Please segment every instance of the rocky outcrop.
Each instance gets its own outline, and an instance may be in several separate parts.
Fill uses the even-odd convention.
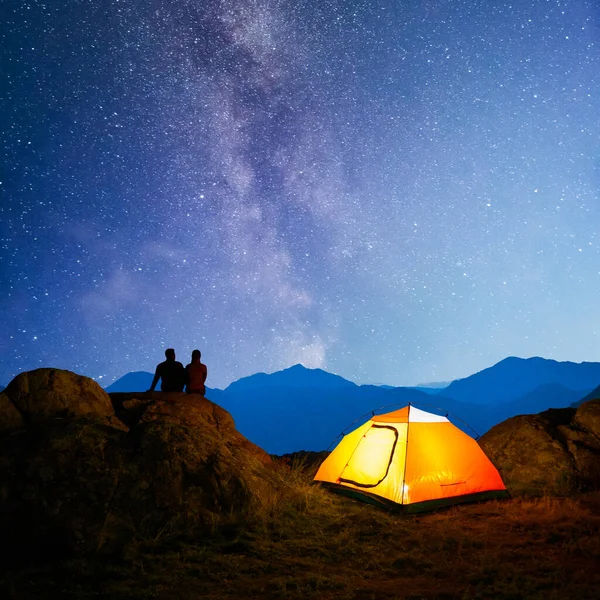
[[[551,409],[536,415],[524,415],[511,418],[493,427],[479,441],[480,445],[498,468],[509,491],[514,494],[567,494],[575,490],[600,489],[600,400],[591,400],[577,408]]]
[[[65,370],[53,369],[38,369],[33,371],[21,373],[11,381],[3,393],[24,418],[26,422],[35,422],[44,421],[54,417],[67,418],[77,417],[86,415],[95,418],[114,419],[115,415],[110,398],[106,392],[93,380]]]
[[[268,500],[273,491],[269,455],[238,433],[230,413],[203,397],[165,393],[117,394],[112,400],[93,380],[54,368],[20,374],[0,396],[0,537],[15,553],[52,548],[52,552],[79,553],[117,550],[134,537],[150,539],[176,531],[198,536],[219,522],[222,515],[251,510],[256,505]]]
[[[18,429],[24,426],[24,419],[19,411],[10,399],[5,393],[0,393],[0,434]]]
[[[202,429],[208,424],[218,432],[234,441],[235,445],[245,449],[247,453],[266,465],[272,462],[270,456],[261,448],[251,442],[237,431],[234,421],[230,413],[218,405],[200,395],[194,394],[178,393],[146,392],[144,393],[114,393],[110,395],[115,411],[119,419],[130,427],[145,423],[171,423],[175,425],[185,425]]]

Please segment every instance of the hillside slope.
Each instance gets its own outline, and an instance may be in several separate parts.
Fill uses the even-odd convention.
[[[442,392],[444,396],[470,403],[492,405],[516,400],[544,385],[551,384],[558,384],[572,390],[581,391],[583,395],[600,384],[600,363],[590,362],[577,363],[556,361],[537,357],[525,359],[514,357],[509,357],[490,367],[463,379],[454,381]]]

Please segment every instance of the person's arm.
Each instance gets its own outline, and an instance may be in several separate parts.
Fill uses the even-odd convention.
[[[147,391],[153,392],[160,378],[160,372],[159,374],[160,366],[159,364],[156,368],[155,374],[150,389]]]

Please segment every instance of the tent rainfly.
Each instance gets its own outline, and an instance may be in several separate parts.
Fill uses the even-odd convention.
[[[410,405],[396,411],[375,416],[343,438],[321,465],[314,479],[337,491],[377,505],[398,509],[406,513],[426,511],[440,507],[465,502],[508,497],[508,493],[497,470],[475,440],[452,424],[447,418],[426,412]]]

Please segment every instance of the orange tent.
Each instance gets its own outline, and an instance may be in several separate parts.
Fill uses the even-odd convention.
[[[401,509],[405,512],[417,512],[457,503],[509,496],[498,472],[475,440],[452,424],[447,418],[426,412],[410,405],[396,411],[374,417],[344,437],[319,468],[314,480],[331,486],[337,491],[383,506]]]

